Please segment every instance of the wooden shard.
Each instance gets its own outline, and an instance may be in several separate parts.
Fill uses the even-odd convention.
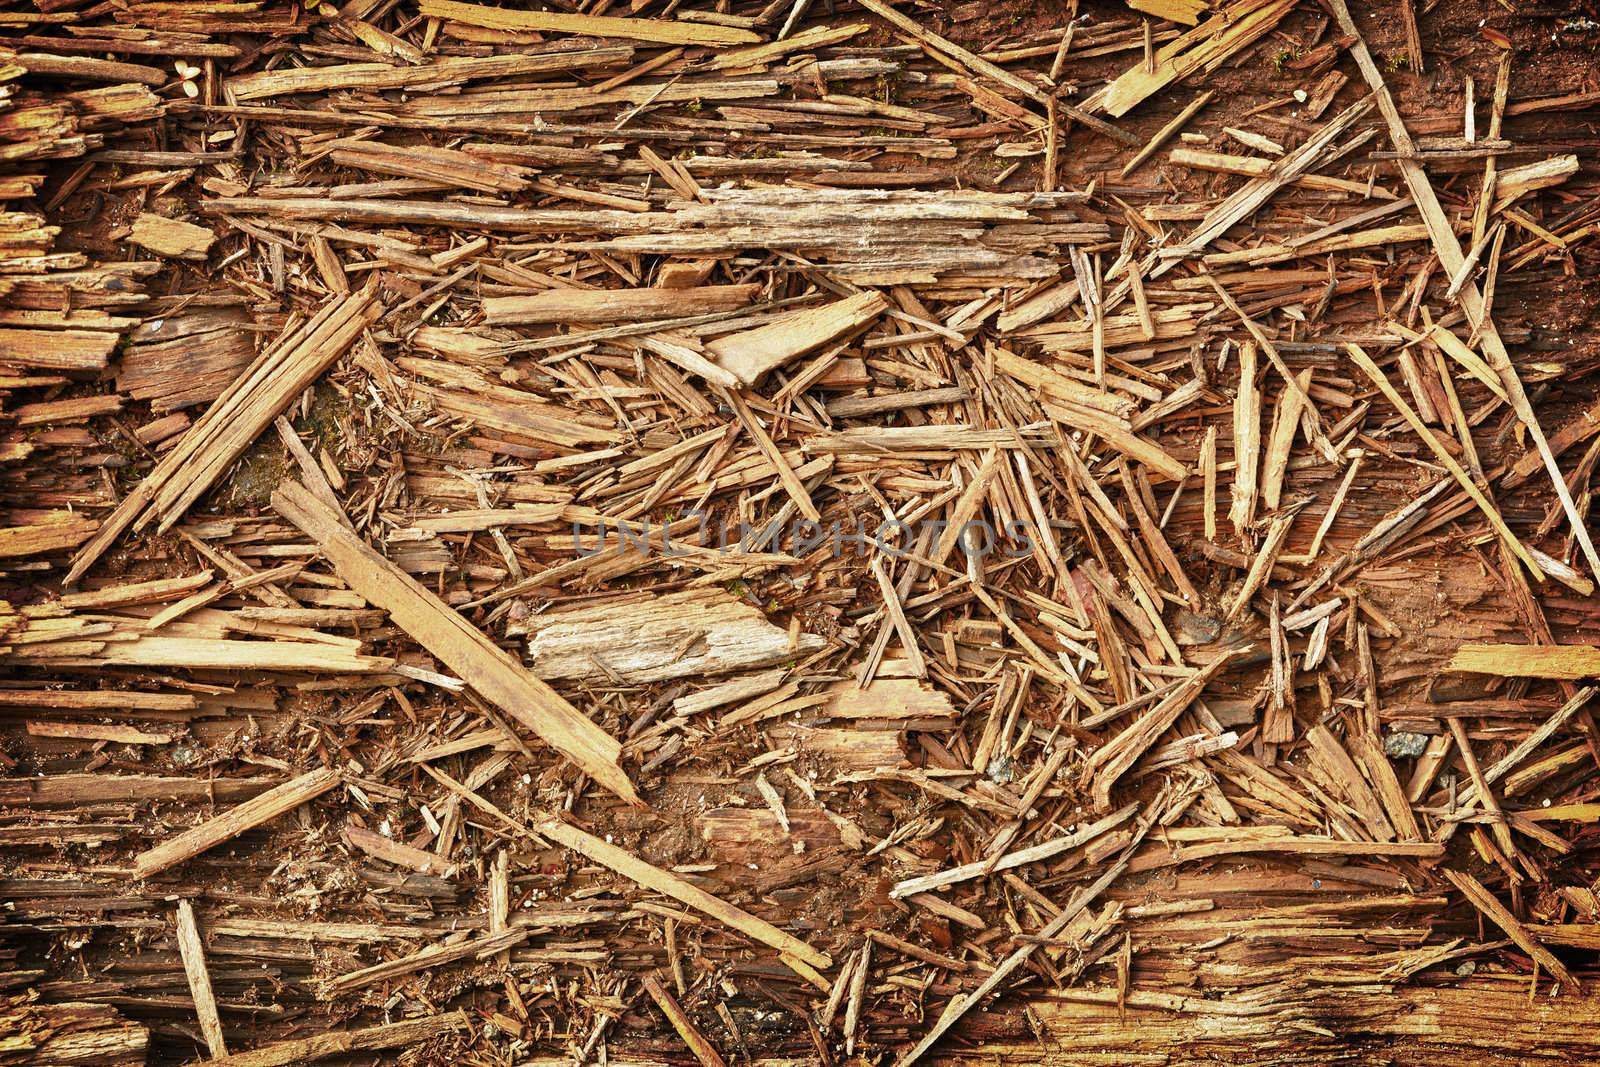
[[[642,683],[694,675],[704,677],[771,665],[822,648],[822,642],[811,634],[794,644],[785,631],[771,624],[759,610],[730,596],[693,591],[547,615],[534,622],[528,648],[529,667],[542,678],[596,680],[610,678]]]
[[[141,853],[135,858],[134,873],[137,878],[146,878],[192,858],[253,828],[278,817],[336,788],[340,781],[338,773],[320,767],[254,797],[222,814]]]
[[[746,385],[755,385],[770,371],[836,340],[876,319],[888,306],[888,301],[879,292],[867,291],[815,308],[789,313],[766,325],[710,342],[707,347],[718,365]]]
[[[731,27],[664,20],[496,9],[484,5],[446,0],[418,0],[421,13],[428,17],[448,19],[471,25],[505,30],[536,31],[628,39],[676,45],[731,45],[760,43],[761,38],[747,30]]]
[[[1444,669],[1509,677],[1521,677],[1575,680],[1600,676],[1600,648],[1592,645],[1530,645],[1469,643],[1460,646],[1446,664]]]
[[[547,818],[533,827],[543,836],[577,852],[646,888],[673,898],[766,945],[814,967],[827,968],[831,966],[830,957],[789,934],[669,873],[644,862],[626,851],[568,824]]]
[[[348,584],[368,602],[388,612],[391,619],[483,695],[560,751],[598,782],[630,802],[639,802],[631,782],[616,763],[619,747],[613,739],[438,598],[358,538],[329,507],[296,482],[287,481],[273,493],[273,507],[315,541]]]
[[[129,241],[162,256],[178,258],[203,260],[214,242],[215,234],[205,227],[145,212],[135,219]]]

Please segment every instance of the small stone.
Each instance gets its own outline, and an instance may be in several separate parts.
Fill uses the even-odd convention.
[[[1015,761],[1008,756],[1002,755],[989,761],[987,772],[989,779],[996,784],[1003,785],[1011,783],[1015,777]]]
[[[1396,731],[1387,735],[1384,740],[1384,751],[1389,758],[1413,758],[1421,756],[1426,750],[1429,742],[1429,735],[1400,731]]]
[[[1174,626],[1174,638],[1180,646],[1189,646],[1209,644],[1218,640],[1222,632],[1221,620],[1186,609],[1180,609],[1175,613]]]

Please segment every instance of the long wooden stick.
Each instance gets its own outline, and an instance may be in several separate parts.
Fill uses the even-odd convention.
[[[671,897],[710,916],[764,944],[819,968],[832,967],[830,957],[769,923],[736,907],[672,874],[642,860],[623,849],[570,825],[551,818],[536,823],[534,828],[540,835],[576,851],[643,886]]]
[[[420,583],[376,552],[342,522],[339,515],[298,482],[282,483],[271,498],[276,510],[313,539],[346,583],[369,602],[389,612],[393,621],[490,701],[516,718],[606,788],[633,804],[641,803],[628,776],[617,763],[621,745]]]
[[[659,979],[654,974],[645,974],[641,979],[644,988],[678,1033],[698,1061],[705,1067],[726,1067],[726,1062],[700,1029],[694,1023]]]
[[[176,935],[180,954],[203,1035],[207,1043],[210,1057],[214,1060],[227,1057],[228,1053],[205,959],[204,946],[197,925],[192,905],[188,900],[179,900],[176,918]]]
[[[469,939],[453,944],[438,944],[429,946],[407,956],[336,976],[327,982],[326,991],[331,995],[338,995],[379,982],[414,974],[419,971],[472,958],[483,959],[514,947],[526,939],[531,931],[525,927],[514,928]]]
[[[291,1064],[301,1064],[345,1053],[411,1046],[430,1040],[444,1033],[469,1029],[470,1023],[465,1012],[457,1011],[446,1014],[430,1016],[352,1031],[322,1033],[313,1037],[286,1041],[213,1061],[218,1067],[284,1067]]]
[[[935,891],[949,885],[979,877],[986,877],[1018,867],[1048,859],[1085,844],[1118,827],[1137,811],[1137,804],[1132,803],[1111,814],[1082,827],[1075,831],[999,857],[983,859],[926,875],[907,879],[896,884],[890,891],[891,898],[900,899],[920,893]]]
[[[1441,871],[1474,906],[1498,926],[1520,947],[1573,993],[1582,994],[1582,988],[1576,979],[1558,959],[1535,940],[1519,920],[1480,882],[1471,875],[1446,868]]]
[[[1120,174],[1124,179],[1145,162],[1167,141],[1175,134],[1214,97],[1216,91],[1207,89],[1201,92],[1183,109],[1163,126],[1122,168]]]
[[[336,772],[326,768],[318,768],[267,791],[169,840],[140,853],[135,859],[134,874],[136,878],[145,878],[183,862],[326,793],[336,787],[340,780]]]
[[[573,34],[602,38],[618,38],[677,45],[724,46],[762,43],[761,37],[748,29],[667,19],[630,18],[497,8],[454,0],[420,0],[420,14],[493,29]]]

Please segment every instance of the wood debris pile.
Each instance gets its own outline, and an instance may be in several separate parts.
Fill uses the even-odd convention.
[[[432,0],[26,0],[0,11],[0,1065],[343,1062],[653,1064],[995,1062],[1583,1062],[1598,1056],[1600,634],[1590,517],[1600,444],[1598,24],[1550,5],[1357,4],[1339,0],[1069,0],[1037,5],[845,0],[505,4]]]

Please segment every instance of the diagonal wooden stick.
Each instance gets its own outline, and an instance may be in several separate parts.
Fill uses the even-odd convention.
[[[1480,882],[1468,874],[1445,868],[1440,870],[1474,906],[1498,926],[1520,947],[1572,992],[1582,995],[1582,988],[1576,979],[1558,959],[1534,939],[1525,926]]]
[[[480,693],[542,738],[600,784],[631,804],[643,805],[628,775],[617,763],[621,745],[617,741],[442,600],[372,548],[341,521],[341,515],[291,478],[278,486],[271,499],[275,510],[314,541],[342,579],[368,602],[387,611],[392,621]]]

